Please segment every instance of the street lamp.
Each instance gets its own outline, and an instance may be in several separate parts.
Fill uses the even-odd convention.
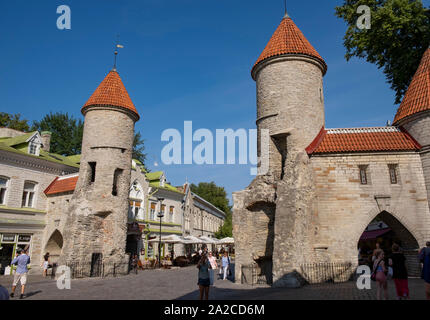
[[[161,268],[161,233],[162,223],[162,219],[164,215],[165,214],[161,211],[162,205],[163,200],[164,202],[164,198],[159,197],[157,199],[160,204],[160,209],[158,214],[157,215],[160,220],[160,225],[159,240],[159,244],[158,248],[159,254],[158,256],[159,260],[159,268]]]

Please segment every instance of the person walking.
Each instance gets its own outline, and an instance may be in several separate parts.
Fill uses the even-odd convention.
[[[223,280],[226,280],[229,267],[230,263],[230,258],[228,256],[228,252],[226,251],[225,250],[224,255],[222,258],[222,264],[223,276]]]
[[[210,285],[213,285],[214,283],[214,272],[218,267],[216,259],[213,255],[212,252],[209,252],[209,257],[208,257],[210,265],[211,265],[211,269],[209,270],[210,278]]]
[[[372,262],[373,264],[376,259],[376,253],[380,251],[378,250],[382,250],[380,248],[380,244],[378,243],[376,243],[376,247],[373,251],[372,256]]]
[[[135,272],[137,275],[138,273],[138,259],[137,255],[133,255],[131,261],[131,270]]]
[[[394,281],[396,289],[398,299],[400,300],[405,299],[409,299],[408,274],[406,264],[406,259],[403,253],[400,252],[400,247],[396,244],[392,244],[392,251],[393,253],[389,260],[389,265],[393,268],[393,273],[392,277]]]
[[[423,265],[422,270],[422,278],[425,282],[425,287],[426,299],[430,301],[430,241],[426,243],[426,247],[421,249],[420,254],[420,260]]]
[[[48,252],[44,255],[43,260],[44,258],[43,262],[42,267],[43,265],[43,276],[46,277],[47,275],[47,273],[49,266],[50,263],[49,252]]]
[[[207,255],[203,254],[203,255],[198,263],[197,268],[199,269],[198,276],[198,283],[200,294],[200,300],[208,300],[209,291],[210,283],[210,278],[209,271],[211,267],[211,265],[207,256]]]
[[[16,273],[15,273],[12,287],[12,291],[10,295],[13,299],[15,291],[18,282],[22,283],[21,284],[21,290],[20,299],[24,298],[25,287],[27,280],[28,269],[28,265],[30,262],[30,258],[27,254],[27,250],[23,250],[20,255],[13,260],[11,264],[13,265],[17,265]]]
[[[377,283],[377,300],[381,300],[381,291],[384,290],[384,294],[385,300],[388,300],[388,296],[387,279],[386,275],[387,269],[385,265],[384,258],[384,254],[383,250],[379,249],[379,250],[375,252],[375,259],[373,267],[373,271],[376,275],[375,279]]]

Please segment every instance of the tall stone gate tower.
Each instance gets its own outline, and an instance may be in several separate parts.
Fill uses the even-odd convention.
[[[425,182],[427,189],[428,198],[430,201],[430,46],[425,52],[418,68],[411,82],[394,119],[394,125],[404,127],[416,140],[422,147],[420,152]]]
[[[257,87],[257,102],[258,154],[262,161],[259,174],[245,190],[234,193],[233,231],[236,248],[236,281],[255,281],[251,271],[257,268],[259,275],[275,286],[299,286],[303,280],[315,282],[334,281],[345,281],[351,276],[363,255],[359,254],[359,248],[367,252],[368,240],[381,241],[370,237],[366,230],[372,221],[384,221],[392,235],[385,240],[400,244],[406,257],[410,275],[419,275],[418,251],[430,238],[430,48],[425,52],[420,65],[397,112],[393,126],[359,128],[325,129],[324,113],[323,78],[328,66],[287,14],[252,69],[252,75]],[[341,267],[332,273],[326,265]],[[390,245],[385,244],[384,250],[390,251]]]
[[[128,201],[131,172],[133,137],[134,138],[134,123],[139,120],[139,115],[125,88],[119,75],[115,69],[109,73],[84,106],[81,111],[85,118],[79,178],[71,201],[66,230],[64,237],[64,246],[61,261],[65,263],[81,263],[87,267],[103,261],[106,273],[110,271],[106,269],[115,267],[117,272],[120,265],[125,266],[128,261],[125,253],[127,229],[127,217],[129,205]]]
[[[261,148],[261,134],[264,128],[269,130],[269,172],[256,178],[246,190],[234,194],[234,234],[236,241],[237,260],[243,265],[257,261],[264,273],[272,276],[274,285],[296,285],[296,279],[292,272],[297,264],[303,263],[304,256],[310,258],[310,229],[315,196],[312,174],[306,149],[324,126],[323,78],[328,68],[323,59],[308,41],[289,16],[285,15],[263,52],[252,69],[252,76],[257,85],[257,126],[259,134],[258,150],[259,156],[263,156]],[[241,275],[239,268],[235,271],[238,280]],[[249,228],[253,230],[245,233],[240,231]],[[251,238],[244,239],[249,235],[255,235]]]

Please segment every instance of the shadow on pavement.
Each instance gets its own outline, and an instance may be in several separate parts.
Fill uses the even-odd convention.
[[[30,297],[36,295],[37,295],[37,294],[42,292],[42,290],[37,290],[39,291],[33,291],[25,294],[26,299],[28,297]]]

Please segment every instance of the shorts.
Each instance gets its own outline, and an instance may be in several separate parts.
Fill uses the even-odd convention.
[[[210,286],[210,280],[209,278],[205,279],[203,279],[199,278],[198,283],[199,286],[208,287]]]
[[[48,261],[44,261],[43,265],[43,269],[46,270],[48,269],[49,265]]]
[[[16,286],[20,281],[21,285],[26,285],[27,279],[27,273],[19,274],[20,273],[15,273],[13,282],[13,286]]]

